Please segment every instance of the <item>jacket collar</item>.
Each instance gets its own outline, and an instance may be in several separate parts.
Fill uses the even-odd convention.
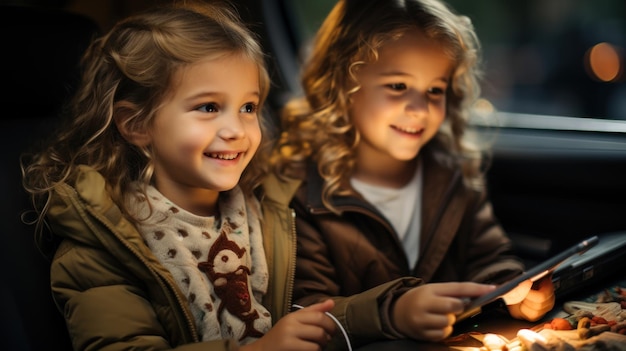
[[[458,188],[463,186],[461,173],[459,169],[451,169],[440,162],[429,152],[421,153],[423,170],[422,217],[419,261],[416,267],[419,267],[419,272],[414,272],[417,276],[424,277],[427,281],[433,275],[452,242],[469,200],[466,192]],[[306,201],[310,211],[314,213],[328,213],[322,202],[322,193],[323,179],[319,174],[316,163],[312,163],[307,166]],[[352,196],[337,196],[332,199],[332,203],[341,211],[357,211],[368,214],[382,223],[388,223],[376,208],[363,199],[359,194]],[[390,224],[388,224],[389,230],[392,230]]]
[[[317,164],[313,162],[307,163],[307,176],[306,197],[309,208],[313,213],[327,213],[331,211],[323,204],[322,195],[324,180],[319,173],[317,168]],[[362,197],[359,193],[348,196],[332,196],[331,203],[341,212],[357,208],[373,212],[382,217],[379,211]]]
[[[157,263],[156,259],[145,244],[143,238],[134,225],[122,213],[120,209],[114,202],[107,191],[106,182],[102,175],[93,168],[82,165],[78,167],[76,182],[73,186],[65,183],[56,186],[50,200],[50,207],[47,214],[53,234],[57,236],[70,239],[91,246],[107,248],[111,251],[124,257],[120,244],[124,247],[132,249],[138,256],[144,257],[145,262]]]
[[[263,199],[284,205],[288,205],[303,181],[301,180],[290,178],[280,178],[272,172],[262,181],[263,193]]]
[[[437,213],[441,211],[454,189],[461,181],[461,174],[459,170],[453,171],[440,163],[429,153],[426,152],[422,154],[423,160],[422,167],[424,167],[423,174],[423,184],[424,184],[422,196],[423,200],[422,215],[423,219],[429,219],[438,218]],[[314,212],[322,212],[326,210],[322,200],[322,192],[324,180],[318,172],[316,163],[311,162],[307,164],[306,193],[307,203]],[[356,194],[353,196],[334,196],[330,201],[340,210],[350,206],[357,205],[377,212],[374,207],[369,205],[362,196]],[[431,221],[423,221],[422,228],[429,228],[432,226]]]

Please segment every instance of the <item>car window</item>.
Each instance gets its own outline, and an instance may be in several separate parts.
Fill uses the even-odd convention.
[[[449,4],[460,13],[467,15],[473,22],[483,47],[483,67],[485,74],[482,90],[483,102],[499,111],[522,114],[626,120],[626,74],[625,70],[626,34],[626,3],[622,0],[540,0],[518,1],[483,0],[479,1],[449,0]],[[302,46],[301,54],[306,55],[306,45],[325,16],[334,4],[335,0],[300,0],[285,2],[297,19],[291,22]]]

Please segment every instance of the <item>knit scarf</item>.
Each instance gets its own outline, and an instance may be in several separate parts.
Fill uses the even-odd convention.
[[[271,326],[271,315],[260,302],[268,287],[268,269],[264,252],[258,214],[260,204],[246,201],[239,187],[227,192],[220,193],[218,205],[220,218],[198,216],[186,211],[164,197],[156,188],[149,186],[146,191],[153,212],[150,216],[150,207],[141,194],[131,199],[131,208],[141,220],[138,228],[150,249],[158,259],[171,273],[179,287],[187,299],[203,341],[227,338],[234,338],[244,344],[252,342],[268,331]]]

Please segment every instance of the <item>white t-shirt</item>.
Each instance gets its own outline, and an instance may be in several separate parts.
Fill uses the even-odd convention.
[[[408,184],[401,188],[390,188],[370,185],[354,178],[351,179],[351,184],[363,197],[377,208],[389,221],[397,233],[403,245],[404,250],[407,256],[410,268],[414,267],[417,261],[419,250],[421,219],[422,172],[421,161],[414,177]]]

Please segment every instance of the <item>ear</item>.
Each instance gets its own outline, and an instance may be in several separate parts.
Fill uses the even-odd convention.
[[[122,101],[115,104],[113,115],[113,118],[117,128],[120,133],[125,140],[134,145],[139,147],[143,147],[149,144],[151,140],[150,135],[147,130],[143,130],[137,126],[140,125],[133,120],[137,118],[137,109],[135,105],[126,101]]]

